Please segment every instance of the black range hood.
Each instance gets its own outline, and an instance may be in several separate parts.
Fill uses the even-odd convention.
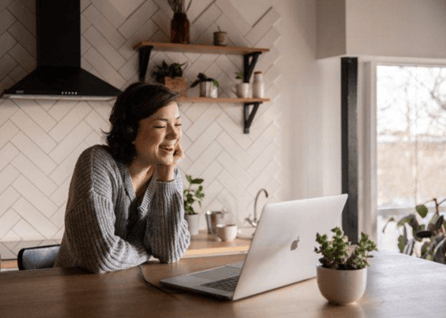
[[[80,0],[36,0],[37,68],[9,89],[5,90],[2,96],[4,98],[37,99],[103,100],[109,100],[119,95],[121,91],[113,86],[81,68],[81,53]]]

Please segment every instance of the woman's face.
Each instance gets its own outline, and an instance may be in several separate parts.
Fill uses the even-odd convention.
[[[174,151],[179,143],[182,135],[181,122],[178,106],[176,102],[171,102],[171,103],[161,108],[151,116],[140,121],[139,124],[139,129],[134,144],[136,148],[136,161],[143,165],[168,165],[172,164]]]

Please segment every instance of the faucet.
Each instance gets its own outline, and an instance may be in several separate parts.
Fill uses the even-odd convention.
[[[260,194],[263,192],[265,193],[266,198],[268,198],[268,193],[265,188],[264,190],[263,188],[259,190],[256,196],[254,204],[254,218],[252,221],[249,217],[244,220],[247,221],[251,226],[256,227],[258,223],[257,216],[257,202]]]

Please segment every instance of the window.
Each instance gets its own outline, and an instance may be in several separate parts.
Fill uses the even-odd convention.
[[[376,71],[376,147],[377,151],[376,164],[376,170],[378,221],[378,241],[380,249],[397,250],[397,230],[395,224],[387,229],[384,235],[381,229],[391,216],[398,220],[404,215],[414,212],[414,207],[433,198],[442,199],[446,197],[446,67],[395,65],[378,65]]]

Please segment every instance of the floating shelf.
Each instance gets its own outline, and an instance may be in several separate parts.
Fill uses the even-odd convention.
[[[151,51],[153,50],[177,52],[187,52],[211,54],[225,54],[242,55],[244,67],[243,71],[244,76],[243,81],[248,84],[258,59],[261,54],[270,50],[266,48],[256,48],[244,47],[191,44],[167,43],[146,41],[136,44],[133,48],[139,51],[139,79],[142,83],[145,78],[150,57]],[[264,102],[269,102],[270,98],[216,98],[194,97],[180,97],[179,102],[202,103],[243,103],[244,121],[244,133],[247,134],[259,107]]]
[[[152,46],[154,50],[181,52],[205,53],[220,54],[229,54],[242,55],[259,52],[269,52],[269,49],[265,48],[234,47],[228,46],[205,45],[197,44],[187,44],[167,43],[144,41],[146,42],[141,42],[134,46],[134,49],[140,49],[144,47],[148,47]]]
[[[218,98],[198,97],[180,97],[178,102],[199,103],[257,103],[268,102],[271,100],[268,98]]]

